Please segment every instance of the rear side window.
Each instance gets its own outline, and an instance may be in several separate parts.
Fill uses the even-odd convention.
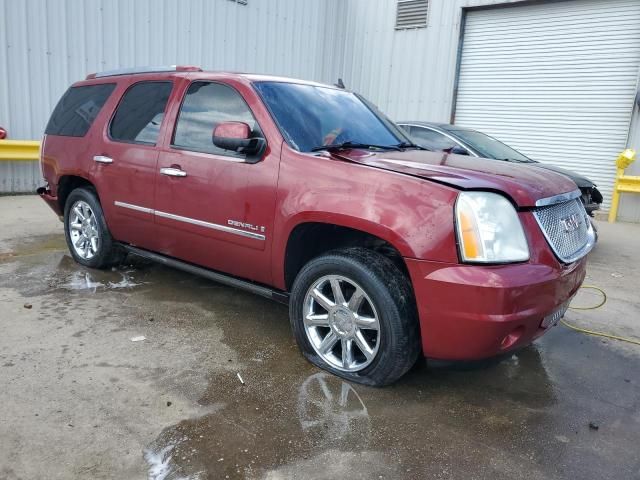
[[[157,141],[166,106],[172,89],[172,82],[163,82],[152,81],[136,83],[127,90],[117,108],[110,126],[110,135],[113,140],[131,143],[137,143],[154,145]]]
[[[103,84],[80,86],[69,88],[58,103],[49,121],[45,130],[45,134],[50,135],[81,137],[85,135],[115,87],[114,83]]]
[[[443,134],[430,129],[413,126],[411,128],[411,135],[416,143],[433,151],[441,151],[448,150],[458,145],[458,143]]]
[[[240,94],[234,88],[218,83],[196,81],[191,84],[185,96],[176,125],[173,143],[174,146],[187,150],[236,157],[244,157],[245,155],[215,146],[212,141],[212,134],[214,129],[220,122],[235,121],[247,123],[251,129],[253,137],[263,137],[259,127],[248,106]]]

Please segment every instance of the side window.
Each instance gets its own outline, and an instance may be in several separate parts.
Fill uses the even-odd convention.
[[[415,128],[408,125],[400,124],[397,125],[406,135],[411,136],[412,136],[413,129]]]
[[[49,121],[45,130],[45,134],[50,135],[81,137],[85,135],[115,87],[114,83],[73,87],[69,88],[59,101]]]
[[[157,141],[166,105],[172,89],[172,82],[147,81],[134,84],[125,93],[118,106],[110,126],[110,135],[113,140],[132,143],[137,143],[155,145]]]
[[[444,135],[438,132],[429,129],[412,126],[411,129],[411,135],[418,144],[434,151],[441,151],[450,149],[458,145],[458,143]]]
[[[182,149],[200,152],[243,158],[242,154],[229,150],[222,149],[214,145],[212,141],[213,129],[220,123],[228,121],[235,121],[247,123],[250,127],[252,132],[252,137],[263,137],[259,127],[245,101],[235,89],[220,83],[204,82],[193,82],[188,89],[181,107],[176,126],[172,145]]]

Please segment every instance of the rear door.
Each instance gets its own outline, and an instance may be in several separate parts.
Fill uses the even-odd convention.
[[[168,79],[158,80],[133,81],[125,86],[125,91],[110,120],[102,133],[102,141],[96,143],[90,155],[93,159],[93,173],[110,231],[117,240],[150,249],[156,249],[157,245],[153,212],[153,203],[158,157],[157,143],[163,123],[166,108],[174,83]]]
[[[164,254],[213,269],[265,283],[270,283],[270,250],[279,163],[279,146],[274,152],[273,145],[268,145],[260,160],[249,164],[245,155],[216,147],[212,142],[213,129],[221,122],[236,121],[248,123],[254,136],[264,137],[263,131],[240,89],[256,103],[255,94],[246,85],[223,81],[195,80],[189,83],[185,82],[182,102],[172,115],[176,120],[172,133],[167,131],[166,144],[159,155],[154,206],[160,244],[159,249]]]

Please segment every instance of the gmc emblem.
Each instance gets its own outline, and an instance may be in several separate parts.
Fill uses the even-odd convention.
[[[563,227],[565,232],[569,233],[574,231],[578,229],[580,225],[580,217],[578,213],[575,213],[571,215],[560,219],[560,222]]]

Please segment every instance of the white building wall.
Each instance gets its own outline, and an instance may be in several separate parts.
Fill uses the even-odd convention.
[[[132,66],[184,64],[198,65],[206,69],[256,72],[335,82],[344,47],[340,18],[344,3],[340,0],[249,0],[246,6],[230,0],[0,0],[0,125],[8,129],[11,139],[37,139],[41,136],[49,116],[57,101],[69,85],[92,72]]]
[[[70,84],[93,72],[133,66],[185,64],[197,65],[209,70],[227,70],[276,74],[333,83],[337,80],[344,49],[342,23],[344,4],[342,0],[249,0],[246,6],[230,0],[0,0],[0,126],[7,128],[10,139],[39,139],[56,103]],[[0,162],[0,193],[34,191],[42,182],[38,165],[33,162]]]
[[[363,93],[394,119],[412,118],[448,122],[451,117],[461,23],[462,7],[516,2],[521,0],[430,0],[427,28],[395,31],[396,0],[248,0],[247,7],[230,0],[0,0],[0,126],[7,128],[12,139],[39,139],[56,102],[70,84],[91,72],[138,65],[195,64],[207,69],[248,71],[284,75],[331,83],[341,76],[348,88]],[[0,162],[0,192],[32,190],[41,181],[38,167],[30,162],[14,163]],[[628,195],[621,200],[620,219],[640,222],[640,197]],[[640,150],[640,114],[636,106],[628,144]],[[640,174],[640,159],[628,172]]]
[[[462,11],[462,7],[511,3],[519,0],[431,0],[429,4],[427,28],[395,30],[396,0],[350,0],[346,3],[345,54],[341,72],[347,87],[358,91],[375,103],[394,120],[415,119],[443,122],[450,122]]]

